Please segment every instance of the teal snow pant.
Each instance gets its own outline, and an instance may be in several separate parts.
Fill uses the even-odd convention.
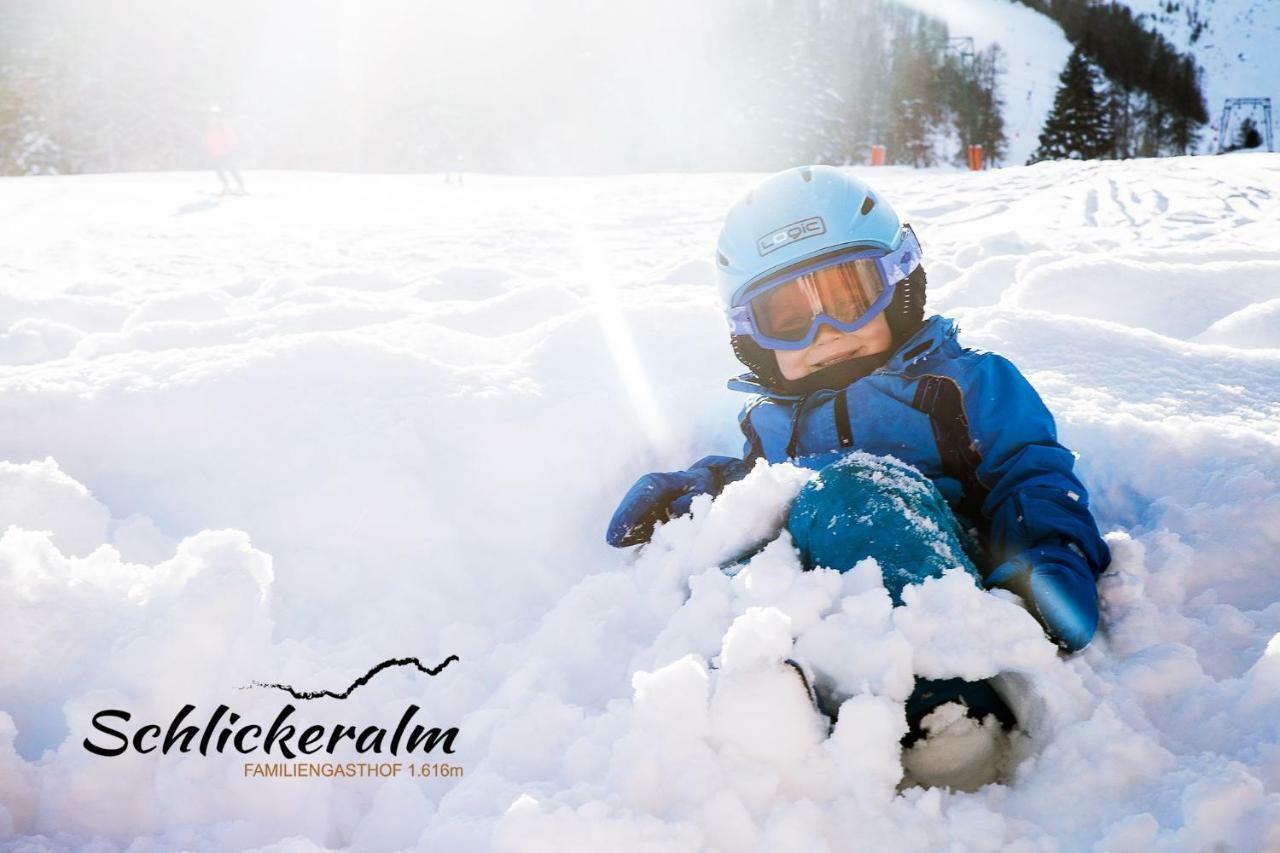
[[[912,466],[893,458],[854,452],[822,468],[799,492],[789,511],[787,526],[806,570],[822,567],[845,572],[867,557],[874,557],[881,568],[883,581],[894,605],[901,605],[903,588],[958,566],[970,573],[981,587],[981,578],[974,563],[982,558],[978,545],[958,520],[933,482]],[[948,701],[962,701],[979,719],[992,712],[1008,727],[1015,723],[1012,713],[988,683],[958,679],[918,679],[906,706],[910,730],[902,743],[907,746],[923,735],[919,721],[934,708]]]

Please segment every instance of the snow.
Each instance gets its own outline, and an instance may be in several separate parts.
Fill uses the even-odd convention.
[[[175,174],[0,180],[0,437],[0,843],[12,848],[425,850],[1260,849],[1280,847],[1280,511],[1279,154],[1052,164],[977,173],[880,168],[867,176],[913,223],[926,251],[931,307],[958,319],[962,342],[1006,354],[1030,377],[1055,414],[1115,555],[1102,584],[1104,627],[1084,653],[1063,659],[1012,596],[984,594],[959,570],[909,589],[894,609],[871,560],[846,573],[801,571],[780,523],[807,470],[762,464],[715,501],[703,497],[638,552],[603,545],[608,514],[637,475],[740,449],[735,416],[743,398],[722,386],[735,369],[711,282],[710,248],[726,205],[757,176],[727,174],[541,179],[469,175],[464,189],[436,177],[249,173],[249,198],[221,199],[196,192],[211,176]],[[411,700],[424,719],[458,725],[461,779],[244,779],[238,754],[92,756],[81,745],[99,708],[129,708],[137,722],[167,720],[186,702],[205,715],[224,702],[251,720],[275,717],[281,694],[242,687],[255,680],[340,689],[382,659],[415,654],[427,663],[460,655],[439,677],[389,669],[343,702],[311,701],[300,711],[315,723],[394,723]],[[1012,743],[1012,777],[972,792],[902,786],[903,704],[914,674],[1009,678],[1027,734]],[[783,657],[799,657],[844,704],[828,736]],[[716,566],[768,543],[731,577]]]

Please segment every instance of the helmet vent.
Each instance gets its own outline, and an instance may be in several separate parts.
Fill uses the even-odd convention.
[[[807,166],[801,168],[800,173],[805,182],[812,182],[812,171],[811,167]]]
[[[874,208],[876,201],[872,195],[868,194],[861,207],[860,212],[862,215],[866,215]]]
[[[717,252],[717,260],[720,266],[727,267],[729,264],[727,257],[720,252]]]

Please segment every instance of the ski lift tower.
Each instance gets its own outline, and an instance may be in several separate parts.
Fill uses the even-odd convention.
[[[972,68],[976,59],[976,53],[974,41],[973,37],[952,37],[947,39],[947,49],[957,54],[966,67]]]
[[[1260,108],[1263,118],[1261,129],[1267,152],[1274,152],[1272,126],[1271,101],[1270,97],[1230,97],[1225,99],[1222,116],[1218,129],[1217,154],[1224,153],[1229,142],[1230,119],[1235,113],[1252,113]]]

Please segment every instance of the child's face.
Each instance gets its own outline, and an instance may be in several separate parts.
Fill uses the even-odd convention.
[[[854,332],[842,333],[825,324],[820,326],[811,345],[803,350],[775,350],[780,371],[786,380],[798,380],[820,369],[848,358],[873,355],[888,350],[892,341],[891,331],[882,311],[873,320]]]

